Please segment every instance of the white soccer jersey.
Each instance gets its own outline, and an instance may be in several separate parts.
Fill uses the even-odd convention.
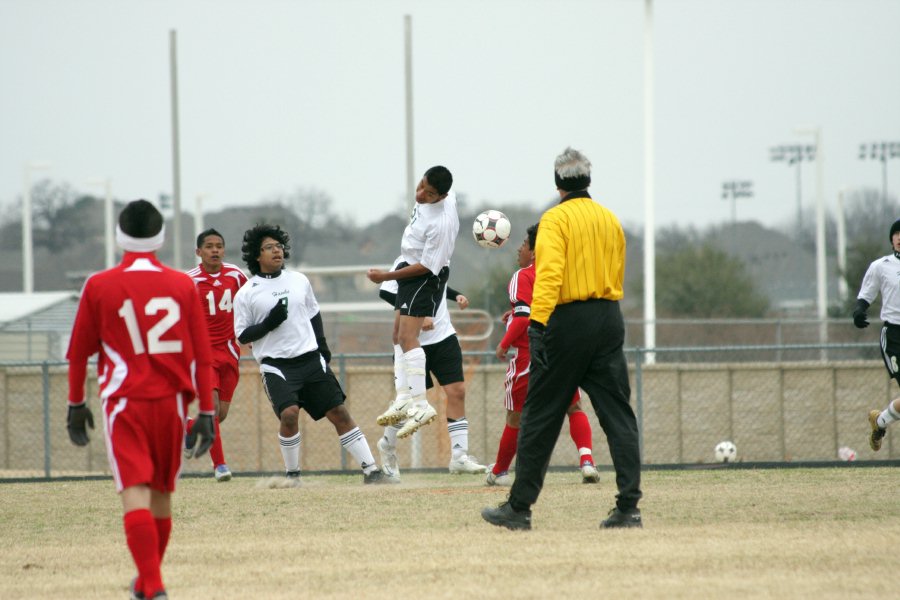
[[[420,345],[425,346],[435,344],[456,333],[449,316],[449,312],[447,306],[446,287],[440,303],[433,319],[434,328],[431,330],[422,330],[418,337]],[[398,293],[398,282],[395,280],[386,280],[381,284],[380,289],[395,295]],[[402,256],[395,260],[390,270],[395,270],[398,264],[404,260]]]
[[[274,358],[292,358],[308,352],[317,350],[318,346],[310,319],[319,312],[319,307],[308,279],[305,275],[295,271],[283,270],[278,277],[269,278],[258,275],[251,278],[234,296],[234,328],[236,338],[248,327],[262,322],[281,298],[288,297],[288,318],[276,328],[252,344],[252,352],[258,362],[267,357]]]
[[[410,265],[420,263],[437,275],[442,268],[449,265],[459,229],[456,194],[451,191],[444,200],[434,204],[416,204],[409,224],[405,229],[401,242],[401,257]]]
[[[872,262],[868,268],[863,279],[858,298],[862,299],[871,304],[880,292],[882,300],[882,306],[880,316],[881,320],[893,324],[900,325],[900,262],[895,255],[890,254]]]

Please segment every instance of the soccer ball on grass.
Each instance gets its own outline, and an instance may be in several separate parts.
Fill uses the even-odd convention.
[[[511,231],[511,223],[503,212],[496,210],[488,210],[479,214],[473,222],[472,231],[475,240],[481,247],[492,249],[499,248],[506,242],[510,235]]]
[[[715,454],[716,461],[723,463],[732,463],[736,461],[737,457],[737,450],[735,444],[730,441],[722,441],[716,445],[714,452]]]

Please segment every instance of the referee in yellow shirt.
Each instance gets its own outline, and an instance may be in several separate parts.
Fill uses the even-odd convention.
[[[630,404],[630,388],[627,364],[623,351],[624,323],[618,301],[623,297],[625,237],[616,215],[592,199],[586,190],[590,183],[590,161],[578,151],[568,147],[555,161],[555,180],[562,201],[541,216],[535,251],[536,270],[529,335],[531,356],[529,389],[521,417],[515,480],[506,503],[481,510],[484,520],[511,529],[531,529],[531,508],[541,491],[549,461],[576,387],[586,391],[608,440],[618,491],[616,506],[600,524],[601,528],[642,527],[641,516],[637,505],[640,498],[640,456],[637,421]]]

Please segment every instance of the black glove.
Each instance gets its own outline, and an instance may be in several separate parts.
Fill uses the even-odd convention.
[[[76,406],[68,406],[67,419],[67,428],[70,439],[75,446],[86,446],[89,442],[89,437],[87,431],[87,427],[94,428],[94,423],[92,413],[86,403]]]
[[[331,352],[324,337],[317,340],[319,353],[321,354],[327,364],[330,364],[332,357]]]
[[[538,322],[532,320],[527,332],[529,340],[531,363],[531,370],[533,371],[535,367],[545,370],[549,368],[544,339],[545,331],[545,326]]]
[[[192,437],[196,437],[196,442],[190,454],[190,449],[185,450],[188,457],[198,458],[206,453],[215,440],[215,430],[212,415],[200,414],[194,422],[192,426],[191,433]]]
[[[869,306],[868,302],[862,299],[857,299],[856,305],[853,314],[853,322],[856,327],[862,329],[868,327],[869,323],[867,317],[866,312]]]
[[[263,321],[263,324],[268,331],[272,331],[287,319],[287,304],[279,300]]]

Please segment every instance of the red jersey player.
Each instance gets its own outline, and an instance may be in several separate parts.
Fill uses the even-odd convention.
[[[154,254],[164,243],[163,215],[145,199],[129,203],[119,216],[116,239],[125,252],[120,265],[88,277],[82,292],[67,355],[69,363],[69,392],[67,426],[72,443],[82,447],[88,443],[87,427],[93,428],[93,417],[84,397],[88,357],[99,353],[97,367],[102,411],[103,431],[112,474],[123,505],[126,541],[139,573],[131,585],[131,598],[166,598],[160,568],[171,530],[171,494],[181,470],[185,407],[198,396],[201,414],[194,428],[198,436],[198,454],[202,454],[213,441],[213,404],[210,391],[209,340],[191,278],[160,263]]]
[[[210,450],[216,481],[223,482],[231,480],[232,474],[225,461],[220,432],[220,423],[226,419],[232,398],[238,382],[240,349],[234,337],[233,299],[238,290],[248,279],[237,265],[224,262],[225,245],[223,236],[214,229],[208,229],[198,234],[196,253],[201,263],[187,274],[193,279],[205,314],[212,350],[212,379],[213,397],[216,408],[215,426],[216,438]],[[188,418],[185,444],[186,456],[190,457],[193,453],[196,440],[193,434],[193,421]]]
[[[508,469],[516,453],[521,414],[528,388],[530,356],[527,332],[530,317],[533,287],[535,278],[534,249],[538,226],[536,224],[528,228],[526,237],[518,251],[518,261],[520,268],[512,277],[508,287],[512,309],[503,315],[507,325],[507,331],[496,350],[496,356],[501,360],[506,360],[509,349],[515,347],[515,355],[510,359],[505,382],[505,406],[507,410],[506,424],[500,440],[496,461],[487,472],[486,485],[511,485]],[[580,392],[576,391],[568,411],[571,436],[579,452],[583,483],[595,483],[599,481],[599,473],[593,465],[592,452],[592,433],[589,421],[580,406]]]

